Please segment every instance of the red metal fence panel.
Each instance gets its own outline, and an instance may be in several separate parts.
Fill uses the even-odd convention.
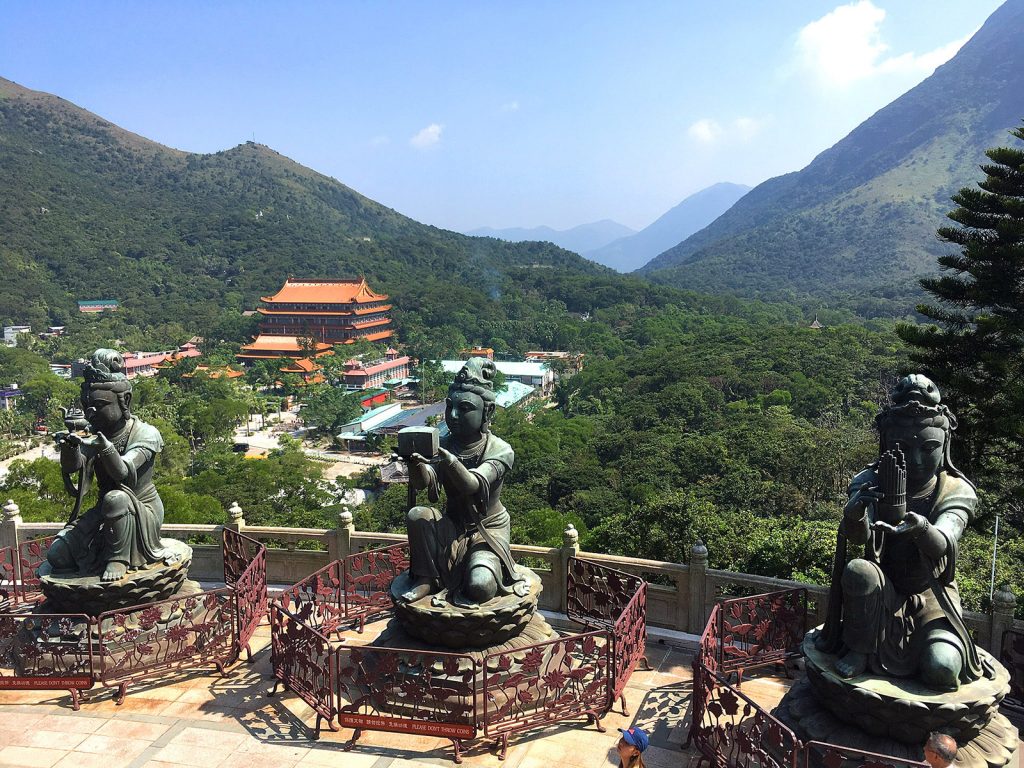
[[[470,655],[452,653],[365,646],[356,648],[341,646],[336,649],[338,718],[339,725],[360,730],[377,730],[442,737],[458,741],[475,737],[477,728],[475,700],[478,693],[478,665]]]
[[[803,746],[803,759],[799,768],[810,768],[821,765],[831,768],[928,768],[928,763],[862,751],[842,746],[809,740]]]
[[[701,703],[700,710],[694,707],[691,731],[692,741],[712,765],[725,765],[743,768],[796,768],[802,746],[792,731],[737,689],[729,685],[726,679],[715,674],[699,663],[695,667],[693,700]]]
[[[345,621],[359,621],[359,631],[362,632],[367,620],[390,611],[392,607],[389,591],[390,582],[409,566],[409,551],[408,542],[352,554],[344,558],[342,567],[344,588],[342,599]]]
[[[644,582],[640,577],[589,561],[573,557],[569,560],[566,586],[567,592],[567,613],[569,618],[591,628],[612,629]]]
[[[328,638],[280,605],[272,603],[270,607],[272,666],[276,680],[298,695],[317,713],[316,731],[319,735],[322,720],[327,720],[333,729],[333,722],[337,713],[334,681],[336,674],[337,659]],[[301,607],[312,607],[313,603],[304,603]]]
[[[0,548],[0,611],[9,611],[16,604],[17,576],[15,550],[11,547]]]
[[[647,583],[642,581],[639,587],[615,623],[612,631],[613,647],[613,683],[611,701],[621,700],[623,715],[627,714],[624,692],[629,679],[640,661],[646,662],[646,617]]]
[[[506,747],[508,734],[572,718],[586,716],[597,723],[600,731],[600,717],[610,708],[612,673],[612,641],[608,632],[597,631],[564,637],[505,653],[489,654],[483,664],[485,717],[484,730],[488,737],[500,737]]]
[[[44,615],[0,614],[0,690],[67,689],[72,692],[74,710],[79,708],[79,691],[92,688],[94,681],[93,668],[92,621],[88,616],[79,614],[52,614]]]
[[[223,529],[224,581],[233,589],[236,606],[236,633],[239,649],[244,648],[251,660],[250,640],[266,613],[267,605],[266,549],[259,541],[229,529]]]
[[[46,561],[48,551],[56,536],[52,536],[31,540],[18,545],[18,561],[19,583],[15,591],[16,601],[23,604],[37,602],[43,598],[40,589],[41,582],[37,574],[37,570],[42,563]]]
[[[1003,702],[1003,706],[1024,714],[1024,632],[1011,629],[1004,632],[1001,641],[1001,647],[1000,660],[1010,673],[1010,692]]]
[[[783,661],[788,657],[797,653],[806,631],[807,613],[807,589],[788,589],[765,594],[720,601],[718,636],[718,671],[724,675],[736,670],[741,681],[744,670]]]
[[[223,666],[237,657],[235,606],[232,592],[229,587],[104,613],[96,619],[100,639],[97,649],[97,670],[100,682],[106,686],[119,685],[119,700],[123,700],[127,687],[131,682],[150,677],[156,677],[165,672],[213,664],[223,671]]]
[[[320,569],[280,594],[278,599],[283,608],[308,625],[329,636],[340,630],[343,617],[342,601],[343,587],[341,561],[335,561]]]

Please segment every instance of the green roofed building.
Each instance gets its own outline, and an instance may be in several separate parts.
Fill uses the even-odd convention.
[[[78,307],[80,313],[94,313],[106,311],[116,311],[119,307],[119,302],[115,299],[102,299],[96,300],[77,301]]]

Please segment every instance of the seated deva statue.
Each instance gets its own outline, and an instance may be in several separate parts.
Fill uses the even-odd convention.
[[[50,548],[47,557],[54,573],[76,573],[83,576],[99,575],[103,581],[118,581],[130,570],[143,567],[165,558],[159,534],[164,514],[163,504],[152,481],[155,457],[162,447],[162,437],[157,429],[130,414],[132,388],[124,373],[124,358],[115,350],[101,349],[95,352],[85,369],[81,392],[84,420],[69,413],[64,421],[68,429],[55,435],[60,451],[60,462],[66,489],[77,498],[71,517]],[[98,486],[98,502],[79,517],[79,512],[94,475]],[[77,486],[72,480],[76,472],[79,477]]]
[[[835,671],[847,679],[866,673],[901,678],[915,678],[932,690],[948,691],[993,673],[983,667],[964,623],[955,577],[958,543],[978,503],[974,486],[954,466],[950,457],[951,432],[956,428],[956,418],[943,403],[936,385],[922,374],[903,377],[891,394],[892,403],[875,418],[880,435],[881,458],[853,478],[840,526],[827,621],[817,641],[819,648],[836,654]],[[855,546],[861,555],[847,562],[847,545]]]
[[[409,457],[410,485],[415,490],[427,490],[430,501],[438,502],[442,487],[446,498],[443,510],[425,506],[412,506],[407,516],[410,551],[410,577],[413,585],[400,598],[410,603],[447,588],[449,602],[470,609],[499,595],[523,592],[510,551],[510,515],[499,498],[503,479],[513,466],[514,454],[508,443],[490,433],[489,426],[495,411],[494,362],[472,357],[459,372],[447,393],[445,421],[450,433],[441,439],[437,458],[429,459],[416,452]]]

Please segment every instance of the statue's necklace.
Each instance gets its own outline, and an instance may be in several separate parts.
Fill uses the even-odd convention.
[[[466,453],[457,452],[455,456],[464,464],[472,463],[477,464],[484,454],[485,455],[490,435],[488,434],[482,441],[478,442],[476,446],[471,450]]]
[[[134,419],[130,419],[122,430],[109,439],[119,454],[123,454],[127,446],[134,423]]]

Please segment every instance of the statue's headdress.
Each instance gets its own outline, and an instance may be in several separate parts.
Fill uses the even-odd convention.
[[[493,382],[496,371],[496,367],[493,361],[483,358],[474,357],[469,359],[459,371],[449,389],[449,393],[462,391],[476,394],[487,403],[493,403],[496,399]]]
[[[84,382],[81,388],[84,396],[90,389],[106,389],[119,394],[130,392],[133,387],[124,372],[125,365],[123,356],[115,350],[109,349],[98,349],[93,354],[83,370]]]
[[[887,425],[913,423],[923,426],[939,427],[945,434],[945,443],[943,449],[943,466],[949,472],[966,480],[964,476],[953,464],[951,458],[952,433],[958,426],[957,419],[949,407],[941,402],[941,395],[936,385],[928,377],[921,374],[910,374],[900,379],[890,393],[890,403],[877,414],[875,422],[880,434],[881,450],[885,451],[884,436]]]

